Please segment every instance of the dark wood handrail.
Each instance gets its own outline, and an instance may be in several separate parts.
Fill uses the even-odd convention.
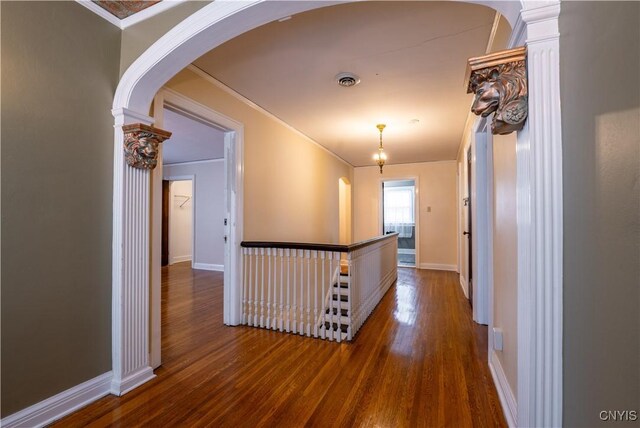
[[[315,243],[285,242],[255,241],[245,241],[241,242],[241,247],[248,248],[270,248],[295,249],[319,251],[342,252],[348,253],[390,238],[397,237],[398,232],[391,233],[348,245],[333,244]]]

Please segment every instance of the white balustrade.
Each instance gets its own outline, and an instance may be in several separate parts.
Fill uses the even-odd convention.
[[[269,247],[267,243],[243,243],[243,270],[242,323],[246,325],[335,341],[351,340],[397,277],[397,235],[392,235],[348,246],[305,244],[279,244]]]

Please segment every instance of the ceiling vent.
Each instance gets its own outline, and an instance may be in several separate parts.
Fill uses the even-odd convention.
[[[356,85],[360,83],[360,78],[356,75],[352,73],[348,72],[343,72],[336,75],[336,80],[339,85],[343,87],[351,87]]]

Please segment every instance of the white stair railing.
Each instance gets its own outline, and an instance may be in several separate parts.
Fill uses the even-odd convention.
[[[335,245],[292,243],[242,242],[243,252],[242,323],[246,325],[335,341],[351,340],[397,277],[397,233],[351,245]],[[341,268],[341,256],[346,259],[346,273]]]

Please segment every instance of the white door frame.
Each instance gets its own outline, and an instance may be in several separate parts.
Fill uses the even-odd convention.
[[[414,181],[414,208],[415,230],[415,268],[420,270],[420,224],[419,195],[420,197],[419,188],[419,176],[395,176],[393,177],[384,177],[379,179],[378,191],[379,197],[379,217],[378,215],[379,230],[384,233],[383,215],[384,199],[383,188],[382,186],[384,182],[391,181]]]
[[[488,151],[489,146],[488,126],[486,118],[477,118],[472,129],[470,142],[473,167],[472,171],[471,206],[471,217],[473,246],[472,251],[473,305],[473,320],[480,324],[488,325],[490,317],[489,304],[489,296],[492,285],[493,251],[492,243],[493,237],[493,221],[492,217],[493,195],[493,182],[492,153]]]
[[[467,0],[496,9],[508,19],[516,34],[526,38],[529,94],[529,130],[519,132],[517,142],[518,306],[518,426],[562,426],[562,288],[563,248],[562,141],[560,99],[558,18],[560,13],[560,0],[497,2],[493,0]],[[165,82],[204,53],[245,32],[264,24],[298,13],[346,1],[326,2],[269,2],[258,0],[241,1],[217,1],[204,6],[174,27],[145,51],[124,73],[115,93],[112,113],[115,119],[112,282],[113,286],[112,318],[113,364],[112,393],[120,395],[153,377],[149,359],[148,305],[149,297],[149,224],[150,171],[128,167],[124,158],[122,125],[133,123],[154,124],[154,119],[148,116],[151,101]],[[233,176],[243,175],[239,166]]]

